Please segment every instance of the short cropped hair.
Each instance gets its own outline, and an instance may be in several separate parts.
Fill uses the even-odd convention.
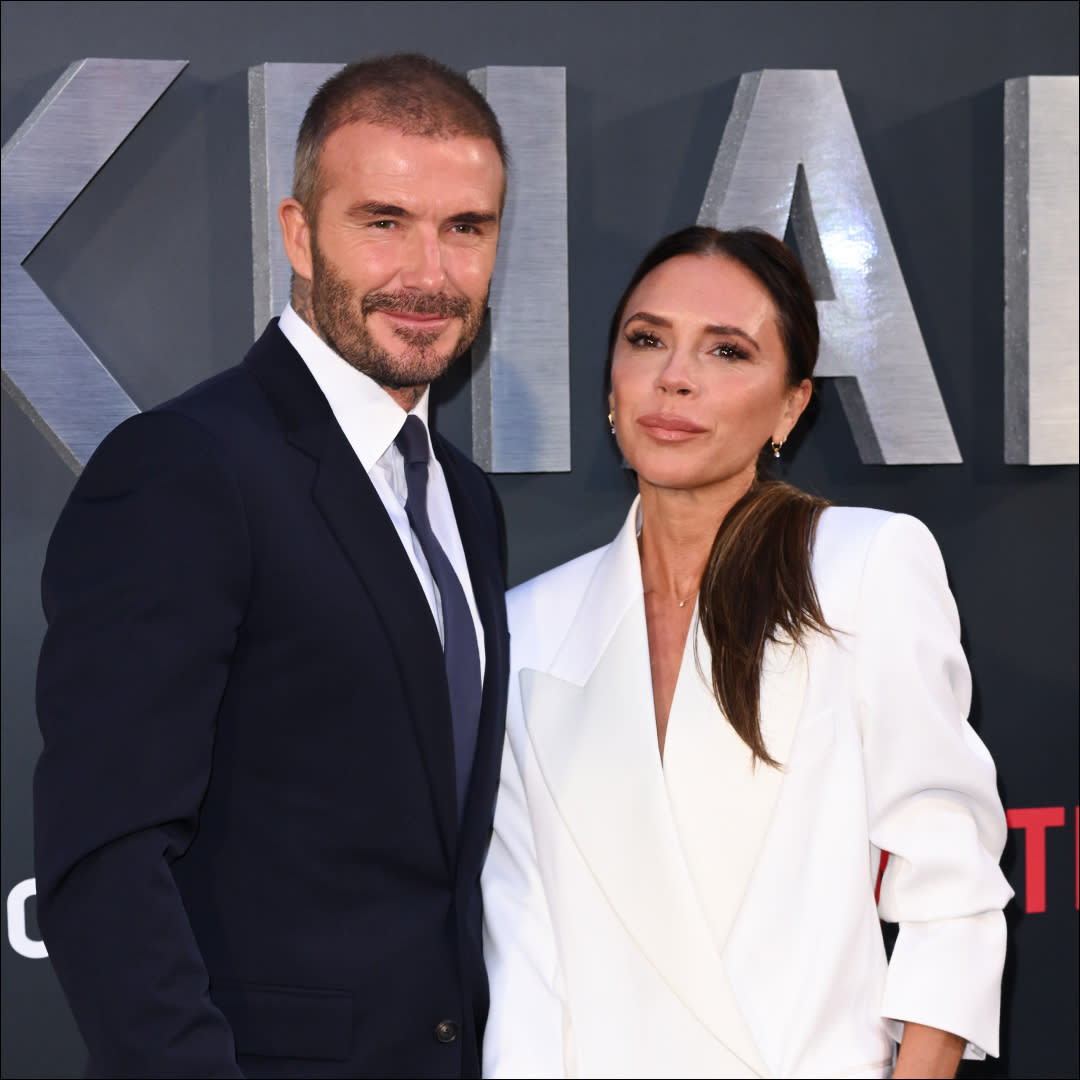
[[[462,75],[426,56],[406,53],[373,58],[346,66],[321,85],[311,100],[299,130],[294,165],[293,197],[301,204],[307,216],[313,220],[324,189],[319,163],[323,143],[334,131],[350,123],[363,122],[387,127],[405,134],[434,138],[472,136],[491,139],[506,171],[509,159],[498,119],[484,97]]]

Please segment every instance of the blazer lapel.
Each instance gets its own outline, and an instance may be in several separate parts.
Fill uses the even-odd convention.
[[[571,835],[617,917],[663,979],[705,1027],[755,1074],[764,1075],[765,1066],[736,1002],[718,954],[701,946],[711,934],[688,869],[672,814],[657,745],[644,607],[637,550],[635,504],[622,531],[603,557],[549,673],[522,670],[521,683],[526,723],[541,773]]]
[[[718,952],[724,949],[763,846],[784,777],[783,766],[787,760],[805,693],[807,672],[804,651],[786,642],[768,644],[763,661],[760,703],[763,736],[770,754],[782,764],[780,769],[753,762],[751,752],[720,711],[710,687],[708,644],[695,616],[675,693],[666,737],[664,770],[670,802],[680,841]]]
[[[423,592],[376,491],[336,421],[315,380],[287,340],[272,324],[249,353],[247,362],[271,402],[290,442],[317,462],[311,498],[346,555],[378,615],[398,660],[403,688],[428,778],[446,857],[451,864],[457,848],[457,817],[449,695],[443,671],[443,650]]]

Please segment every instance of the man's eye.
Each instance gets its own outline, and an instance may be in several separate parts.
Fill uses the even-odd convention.
[[[373,228],[380,229],[388,229],[393,228],[397,223],[390,219],[381,219],[372,222],[371,224]]]
[[[469,223],[460,222],[453,225],[451,231],[461,234],[477,234],[479,231],[476,225]]]

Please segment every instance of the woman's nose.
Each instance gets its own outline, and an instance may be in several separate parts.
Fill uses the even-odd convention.
[[[657,377],[656,386],[663,392],[684,395],[691,395],[696,387],[688,357],[683,350],[674,349],[667,355],[667,360]]]

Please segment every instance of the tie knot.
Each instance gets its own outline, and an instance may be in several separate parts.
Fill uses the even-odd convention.
[[[425,464],[429,461],[428,440],[423,422],[420,418],[414,415],[408,415],[399,433],[394,440],[395,444],[403,456],[406,465]]]

